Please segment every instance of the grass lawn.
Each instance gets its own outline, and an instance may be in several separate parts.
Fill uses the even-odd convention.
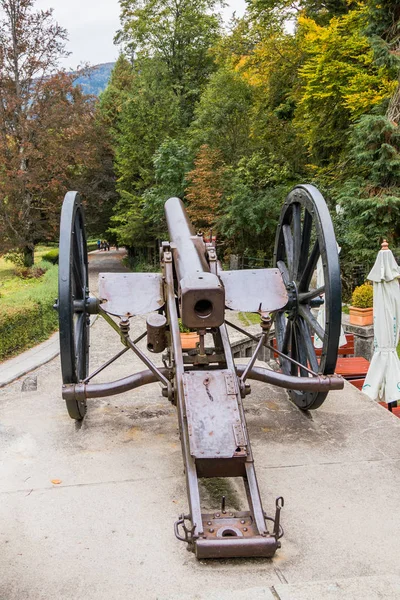
[[[42,285],[43,278],[23,279],[14,275],[15,267],[13,263],[7,261],[2,257],[0,257],[0,306],[4,300],[8,304],[9,302],[13,304],[12,297],[16,292],[24,291],[29,292]],[[52,249],[52,247],[46,246],[37,246],[35,249],[35,265],[39,265],[42,261],[42,256]],[[49,263],[45,263],[47,268],[49,268]]]
[[[58,281],[58,266],[42,260],[43,255],[51,249],[47,246],[38,246],[35,250],[35,264],[42,267],[47,271],[39,278],[24,279],[14,274],[14,265],[0,258],[0,361],[7,359],[48,338],[57,328],[57,315],[52,306],[57,295]]]
[[[245,327],[256,324],[260,324],[260,315],[254,313],[244,312],[239,312],[238,318]]]

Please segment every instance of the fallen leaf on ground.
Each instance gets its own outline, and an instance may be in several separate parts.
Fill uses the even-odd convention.
[[[62,480],[58,479],[52,479],[51,482],[53,484],[58,485],[62,483]]]

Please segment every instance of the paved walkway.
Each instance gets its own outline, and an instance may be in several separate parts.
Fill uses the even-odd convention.
[[[31,387],[19,380],[0,389],[0,600],[121,600],[126,598],[152,600],[371,600],[400,598],[400,520],[397,515],[400,504],[400,421],[348,384],[343,392],[332,392],[320,410],[305,415],[292,405],[283,390],[253,382],[253,392],[246,400],[246,415],[254,452],[261,495],[267,512],[272,514],[276,495],[286,498],[281,520],[285,531],[281,549],[273,560],[249,559],[198,562],[173,535],[173,523],[179,514],[188,510],[175,408],[162,398],[157,383],[119,396],[90,401],[87,418],[79,425],[69,419],[61,394],[60,364],[57,357],[29,375],[37,384]],[[120,348],[119,337],[102,319],[97,319],[91,330],[91,368],[95,368]],[[142,367],[132,354],[126,353],[118,363],[101,374],[98,380],[117,379]],[[243,503],[243,490],[234,479],[225,482],[228,507]],[[215,489],[207,481],[201,485],[203,509],[215,508]],[[135,328],[143,329],[145,319],[138,319]]]

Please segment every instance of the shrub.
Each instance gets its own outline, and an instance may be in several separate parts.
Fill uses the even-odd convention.
[[[58,264],[59,251],[58,248],[55,248],[43,255],[42,260],[49,262],[53,264]]]
[[[53,264],[58,264],[59,254],[59,248],[55,248],[43,255],[42,260],[49,262]],[[97,250],[97,242],[93,242],[91,241],[87,243],[87,251],[90,252],[96,250]]]
[[[11,295],[4,295],[0,300],[0,362],[47,339],[57,328],[58,317],[53,307],[54,300],[57,294],[58,270],[56,266],[51,266],[47,263],[48,269],[40,279],[27,282],[23,287]],[[46,268],[46,263],[40,263],[39,268]]]
[[[52,307],[52,303],[44,304],[39,302],[30,306],[19,306],[9,307],[5,310],[0,309],[0,361],[4,360],[9,357],[48,338],[50,334],[56,330],[58,317],[56,312]]]
[[[192,330],[188,328],[182,323],[182,319],[180,318],[178,319],[179,329],[180,333],[188,333],[192,332]]]
[[[363,285],[356,287],[352,294],[351,305],[357,308],[371,308],[373,305],[373,287],[368,284],[363,284]]]
[[[22,252],[18,250],[11,250],[6,253],[3,257],[5,261],[10,262],[14,264],[18,267],[22,267],[24,264],[24,257]]]
[[[46,268],[42,266],[35,265],[31,267],[17,267],[15,270],[15,275],[23,279],[38,279],[44,275],[47,270]]]

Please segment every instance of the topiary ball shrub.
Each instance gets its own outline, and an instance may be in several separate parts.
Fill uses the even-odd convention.
[[[363,285],[356,287],[353,292],[351,300],[351,306],[358,308],[369,308],[373,307],[373,289],[372,285],[367,284],[363,284]]]

